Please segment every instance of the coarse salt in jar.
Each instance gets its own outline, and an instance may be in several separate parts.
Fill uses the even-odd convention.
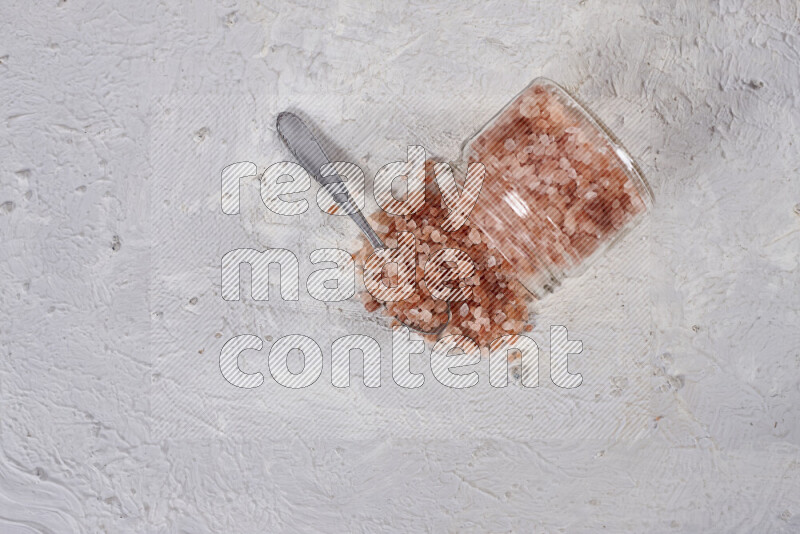
[[[640,220],[652,205],[653,199],[648,187],[626,151],[611,139],[586,110],[553,81],[538,77],[519,94],[473,137],[464,144],[461,161],[484,163],[486,175],[481,192],[470,216],[471,221],[482,230],[490,242],[515,268],[523,285],[539,298],[554,290],[564,277],[577,274]]]

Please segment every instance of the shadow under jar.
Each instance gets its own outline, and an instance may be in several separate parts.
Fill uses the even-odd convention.
[[[579,274],[599,255],[642,219],[653,203],[653,197],[627,152],[606,133],[583,107],[554,82],[538,77],[463,146],[462,161],[484,163],[486,175],[481,192],[470,218],[517,271],[518,278],[529,291],[539,298],[554,290],[565,277]]]

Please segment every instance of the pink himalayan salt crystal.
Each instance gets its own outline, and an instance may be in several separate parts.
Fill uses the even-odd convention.
[[[540,113],[540,110],[537,104],[537,100],[534,98],[529,96],[524,98],[520,104],[519,113],[524,117],[531,119],[538,117]]]
[[[471,242],[475,244],[479,244],[481,241],[481,235],[479,231],[475,228],[471,229],[468,236]]]

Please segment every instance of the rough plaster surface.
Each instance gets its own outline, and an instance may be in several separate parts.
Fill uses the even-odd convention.
[[[43,3],[4,1],[0,7],[0,159],[1,382],[0,532],[528,531],[793,532],[800,530],[800,347],[798,269],[800,254],[800,101],[800,22],[797,4],[787,0],[691,2],[578,1],[423,5],[419,4],[298,1],[292,4],[52,1]],[[329,94],[337,102],[330,114],[345,124],[364,103],[393,101],[401,111],[427,98],[433,112],[438,98],[452,103],[483,101],[480,110],[446,116],[453,138],[443,134],[438,146],[457,153],[460,132],[472,130],[537,74],[557,79],[591,107],[622,139],[640,163],[658,198],[651,220],[650,432],[641,439],[416,438],[322,439],[297,434],[274,440],[227,435],[201,440],[161,439],[152,434],[149,282],[153,236],[150,221],[152,163],[150,159],[152,104],[165,95],[219,94],[231,86],[270,105],[256,109],[266,117],[303,95]],[[202,124],[187,124],[186,136],[215,135]]]

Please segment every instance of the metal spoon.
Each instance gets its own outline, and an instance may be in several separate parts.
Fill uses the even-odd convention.
[[[314,179],[329,191],[336,202],[350,217],[362,231],[374,249],[386,248],[386,246],[357,207],[344,182],[338,174],[322,175],[321,168],[331,162],[312,133],[302,120],[291,112],[282,112],[277,115],[276,126],[279,136],[301,166],[314,177]],[[427,335],[436,335],[442,332],[449,323],[452,316],[448,301],[448,318],[440,327],[432,331],[425,331],[412,325],[404,323],[409,328],[419,333]]]

